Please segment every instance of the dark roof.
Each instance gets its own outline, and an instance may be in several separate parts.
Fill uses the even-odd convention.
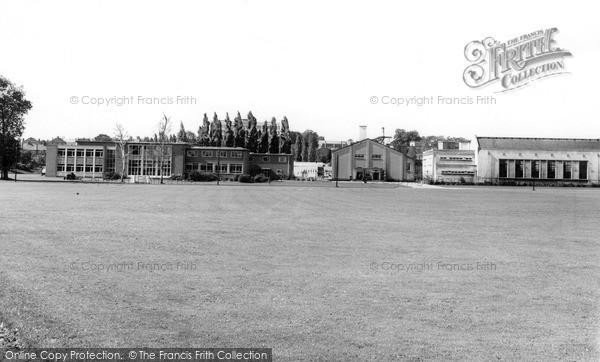
[[[480,149],[501,150],[528,150],[551,151],[600,151],[600,139],[578,139],[556,138],[528,138],[506,137],[476,137]]]

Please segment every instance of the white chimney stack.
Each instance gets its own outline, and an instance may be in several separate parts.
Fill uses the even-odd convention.
[[[367,138],[367,126],[359,126],[359,137],[358,141],[361,141]]]

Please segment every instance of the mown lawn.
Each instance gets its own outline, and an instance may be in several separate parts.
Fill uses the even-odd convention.
[[[345,183],[339,188],[280,185],[112,185],[0,182],[0,319],[20,328],[27,345],[46,347],[272,347],[275,360],[318,360],[465,359],[541,360],[546,359],[600,360],[600,191],[596,189],[520,188],[481,187],[426,189],[372,187]],[[389,270],[413,263],[431,267],[424,270]],[[477,262],[492,267],[477,271]],[[90,270],[111,265],[112,270]]]

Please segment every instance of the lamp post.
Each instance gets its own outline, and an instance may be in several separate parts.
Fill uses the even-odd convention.
[[[220,150],[215,151],[217,152],[217,185],[219,185],[220,181]]]

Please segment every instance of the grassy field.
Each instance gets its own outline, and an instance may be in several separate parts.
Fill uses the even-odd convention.
[[[26,343],[36,347],[272,347],[275,360],[380,360],[407,359],[600,360],[600,191],[592,189],[522,188],[479,187],[426,189],[378,187],[344,183],[341,188],[285,184],[235,186],[193,185],[113,185],[2,182],[0,188],[0,319],[20,328]]]

